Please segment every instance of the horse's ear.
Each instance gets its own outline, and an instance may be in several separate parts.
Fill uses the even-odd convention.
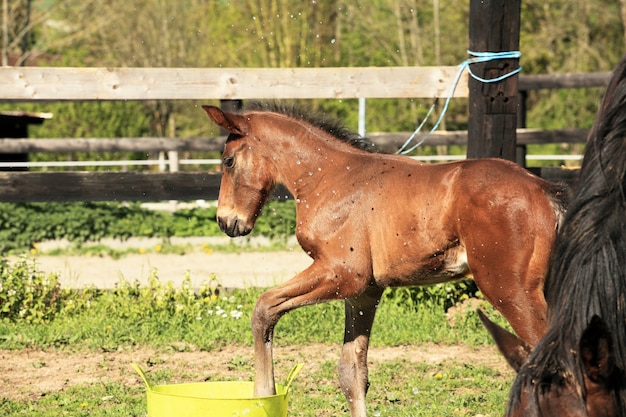
[[[203,105],[202,108],[215,123],[230,133],[241,135],[246,135],[248,131],[247,119],[241,115],[223,112],[220,108],[213,106]]]
[[[595,314],[586,329],[584,330],[580,340],[580,357],[586,376],[592,381],[596,383],[601,383],[607,381],[610,377],[614,370],[614,355],[612,341],[610,332],[604,320]]]
[[[482,323],[491,335],[500,351],[512,368],[517,372],[527,361],[532,349],[528,344],[510,332],[493,322],[478,308],[477,312]]]

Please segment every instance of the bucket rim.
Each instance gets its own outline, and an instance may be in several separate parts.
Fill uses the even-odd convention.
[[[275,387],[284,389],[283,393],[266,396],[238,397],[218,398],[211,398],[177,394],[163,392],[157,388],[168,387],[177,387],[202,384],[253,384],[253,381],[210,381],[155,385],[150,383],[142,368],[138,365],[134,363],[130,365],[139,375],[146,386],[147,390],[150,394],[154,395],[203,400],[238,401],[257,400],[279,398],[286,398],[290,391],[291,385],[295,378],[303,368],[304,364],[297,364],[292,368],[287,377],[284,385],[278,383]]]
[[[258,396],[260,397],[253,396],[245,397],[239,396],[217,397],[201,397],[194,395],[189,395],[177,393],[171,393],[160,390],[159,388],[177,387],[193,385],[212,384],[254,384],[250,381],[206,381],[204,382],[169,384],[154,385],[148,390],[151,395],[202,400],[231,401],[248,401],[269,399],[286,398],[289,392],[285,386],[281,385],[277,385],[277,388],[280,387],[284,389],[283,393],[267,396]]]

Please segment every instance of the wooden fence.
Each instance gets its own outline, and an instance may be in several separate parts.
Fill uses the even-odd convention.
[[[2,67],[0,71],[0,101],[126,100],[257,99],[301,98],[425,98],[448,97],[459,67],[314,68],[270,69],[190,69],[120,68],[116,69],[94,68],[46,68]],[[216,199],[219,188],[220,175],[216,173],[196,172],[155,173],[137,172],[0,172],[0,201],[18,202],[35,201],[140,201]],[[20,139],[0,139],[2,153],[54,152],[169,151],[208,151],[220,149],[225,138],[169,139],[164,138]],[[539,88],[574,88],[603,86],[611,73],[553,76],[520,76],[518,86],[521,92]],[[533,143],[583,143],[588,132],[578,129],[545,132],[518,130],[517,144],[522,145]],[[429,137],[429,144],[467,144],[467,132],[438,132]],[[408,136],[402,134],[371,135],[373,140],[383,147],[395,147]],[[574,175],[571,171],[543,169],[539,174],[550,179],[570,181]],[[464,73],[452,97],[468,97],[467,75]]]

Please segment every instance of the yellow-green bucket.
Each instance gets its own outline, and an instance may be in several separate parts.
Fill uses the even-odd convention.
[[[158,385],[152,385],[147,379],[143,371],[138,365],[132,364],[133,369],[140,375],[147,387],[147,409],[148,417],[287,417],[288,396],[291,383],[303,367],[302,363],[297,365],[290,371],[285,385],[276,385],[277,395],[262,397],[253,397],[253,382],[211,382]]]

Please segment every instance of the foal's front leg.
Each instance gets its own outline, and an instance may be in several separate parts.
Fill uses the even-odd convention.
[[[351,417],[366,417],[366,407],[365,398],[369,384],[368,380],[367,355],[372,326],[381,296],[383,292],[382,288],[370,285],[365,292],[355,298],[345,300],[345,324],[344,343],[338,367],[340,385],[349,405]]]
[[[316,261],[311,266],[288,281],[262,294],[257,301],[252,317],[252,331],[254,339],[255,361],[254,395],[258,397],[276,394],[274,378],[273,357],[273,334],[275,325],[283,314],[298,307],[334,300],[351,298],[363,292],[366,286],[366,282],[356,279],[346,270],[335,270],[321,262]]]

